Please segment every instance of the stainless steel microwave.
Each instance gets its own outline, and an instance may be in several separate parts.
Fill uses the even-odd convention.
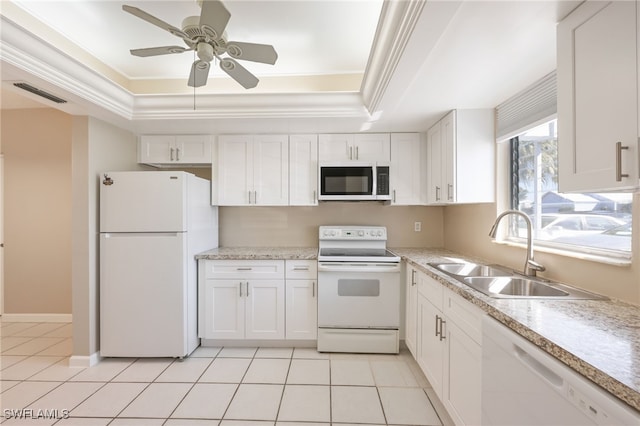
[[[319,201],[350,201],[373,200],[391,200],[390,187],[389,163],[378,163],[346,162],[342,163],[319,163]]]

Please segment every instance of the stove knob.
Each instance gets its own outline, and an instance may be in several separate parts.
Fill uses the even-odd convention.
[[[364,230],[363,232],[362,230],[358,232],[358,234],[360,237],[364,236]]]

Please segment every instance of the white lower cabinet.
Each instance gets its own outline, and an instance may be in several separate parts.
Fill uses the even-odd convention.
[[[417,358],[417,332],[418,314],[417,309],[418,305],[417,296],[418,298],[417,286],[417,282],[420,273],[412,266],[405,263],[405,274],[406,280],[405,284],[406,294],[405,292],[406,298],[405,338],[405,344],[413,356]]]
[[[481,423],[481,364],[482,360],[481,343],[481,325],[482,311],[461,297],[446,288],[439,282],[420,271],[416,271],[417,293],[415,308],[417,312],[416,349],[413,353],[423,372],[455,423],[461,425],[476,425]],[[406,313],[411,313],[414,308],[407,306]]]
[[[201,260],[199,264],[199,322],[198,333],[200,338],[209,339],[285,339],[285,298],[284,261],[229,261]]]
[[[311,260],[199,260],[199,315],[198,336],[203,339],[298,340],[315,340],[317,336],[317,261]]]
[[[285,260],[286,268],[286,339],[307,340],[315,340],[317,337],[317,262],[309,260]]]

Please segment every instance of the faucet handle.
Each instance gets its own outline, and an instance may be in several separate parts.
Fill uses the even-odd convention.
[[[535,271],[542,272],[546,270],[546,267],[538,263],[533,260],[528,260],[527,263],[528,268],[531,270]]]

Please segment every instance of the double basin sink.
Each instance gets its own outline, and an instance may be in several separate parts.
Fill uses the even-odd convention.
[[[579,299],[603,300],[608,298],[592,293],[559,283],[539,278],[522,275],[498,265],[487,265],[472,263],[430,263],[430,265],[452,277],[464,284],[488,296],[495,298],[530,298],[534,299],[543,298],[572,300]]]

